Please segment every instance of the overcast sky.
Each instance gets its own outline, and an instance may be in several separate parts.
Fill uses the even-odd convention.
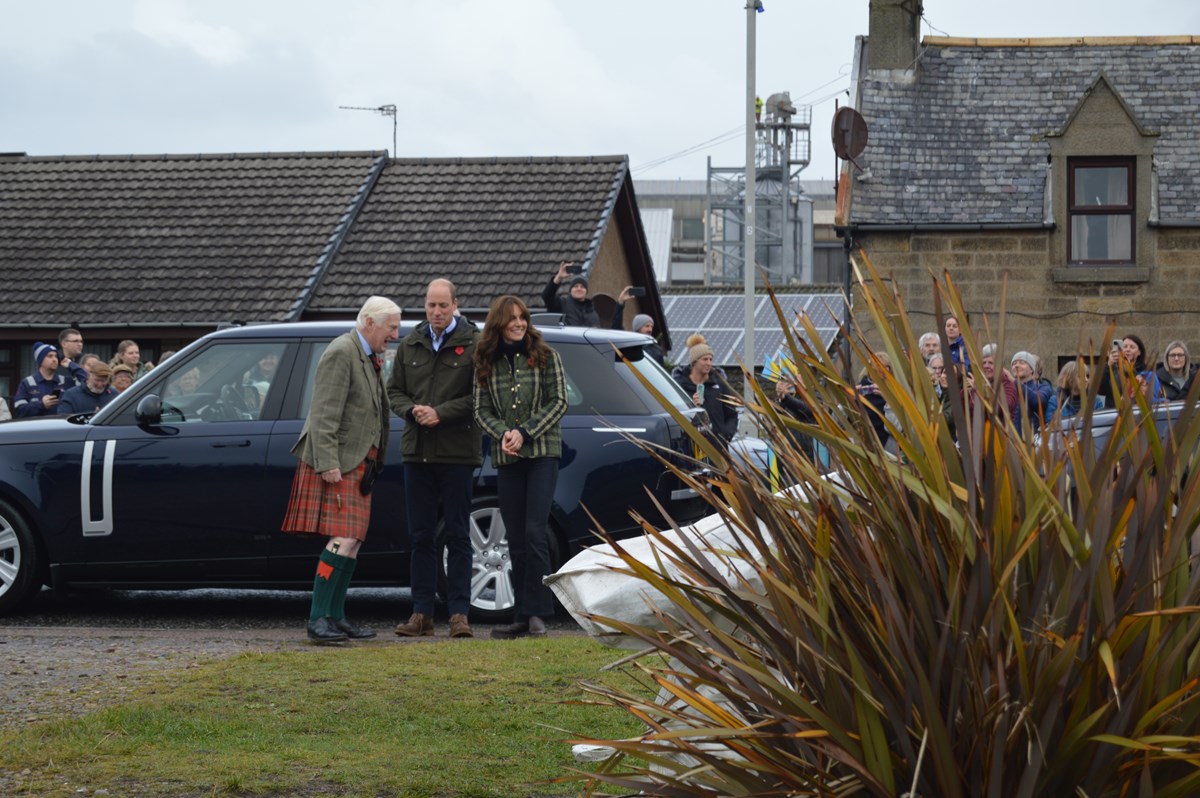
[[[736,166],[744,161],[746,0],[551,0],[143,0],[0,0],[0,151],[40,155],[392,149],[392,119],[369,111],[339,110],[339,106],[398,106],[397,155],[405,157],[629,154],[637,179],[703,179],[708,154],[718,166]],[[757,15],[757,93],[789,91],[796,106],[812,105],[812,161],[803,178],[830,178],[835,170],[828,132],[836,98],[845,103],[855,36],[867,33],[868,0],[765,0],[765,13]],[[984,36],[1174,35],[1200,33],[1200,4],[1193,0],[1016,0],[925,0],[923,35]]]

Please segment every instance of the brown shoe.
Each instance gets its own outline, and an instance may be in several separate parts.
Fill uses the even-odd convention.
[[[434,634],[434,626],[432,617],[421,613],[413,613],[408,621],[397,625],[394,629],[395,634],[401,636],[430,636]]]
[[[449,635],[453,638],[473,638],[473,633],[466,615],[461,613],[451,615],[449,619]]]

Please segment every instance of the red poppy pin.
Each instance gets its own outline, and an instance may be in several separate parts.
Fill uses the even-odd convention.
[[[459,346],[454,349],[455,354],[459,356],[461,356],[464,352],[465,351],[465,347],[461,346]]]

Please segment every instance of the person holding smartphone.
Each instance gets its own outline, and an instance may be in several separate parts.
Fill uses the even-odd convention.
[[[21,380],[14,398],[13,411],[14,418],[30,418],[47,415],[55,415],[63,390],[68,386],[64,377],[56,373],[59,365],[58,351],[53,345],[37,341],[34,345],[34,359],[36,366],[34,373]]]
[[[713,351],[702,334],[696,333],[687,338],[689,370],[677,376],[678,384],[697,406],[701,406],[707,411],[712,437],[722,445],[728,444],[737,431],[738,420],[736,408],[731,402],[732,394],[727,384],[719,378],[713,366]]]
[[[563,261],[542,292],[542,298],[548,312],[563,314],[563,323],[567,326],[598,327],[600,322],[592,301],[588,296],[588,281],[582,274],[582,265],[569,261]],[[568,287],[568,296],[564,302],[558,292],[559,286],[565,282]]]
[[[618,296],[610,325],[611,329],[620,330],[624,329],[623,323],[625,303],[635,297],[644,297],[647,290],[643,287],[626,286]],[[646,313],[639,313],[634,316],[631,326],[631,331],[654,337],[654,319]],[[664,354],[656,337],[654,343],[643,345],[643,353],[660,364],[664,365]]]
[[[1116,397],[1123,395],[1132,398],[1134,390],[1140,390],[1150,402],[1162,400],[1163,393],[1155,372],[1146,365],[1146,346],[1137,334],[1127,334],[1121,340],[1113,339],[1106,367],[1101,372],[1098,393],[1104,398],[1106,408],[1116,408]]]

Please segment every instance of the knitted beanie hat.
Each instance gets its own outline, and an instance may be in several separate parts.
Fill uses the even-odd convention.
[[[1034,374],[1040,374],[1040,359],[1035,355],[1027,351],[1020,351],[1013,356],[1010,362],[1010,367],[1018,361],[1025,362]]]
[[[653,322],[651,315],[640,313],[635,315],[632,322],[631,329],[636,332],[641,330],[642,327]]]
[[[57,349],[52,345],[41,342],[36,342],[33,347],[36,367],[40,367],[43,360],[46,356],[52,352],[57,353]]]
[[[686,344],[688,348],[688,360],[689,364],[694,364],[697,360],[706,355],[713,356],[713,349],[707,344],[704,336],[698,333],[695,333],[687,338]]]

